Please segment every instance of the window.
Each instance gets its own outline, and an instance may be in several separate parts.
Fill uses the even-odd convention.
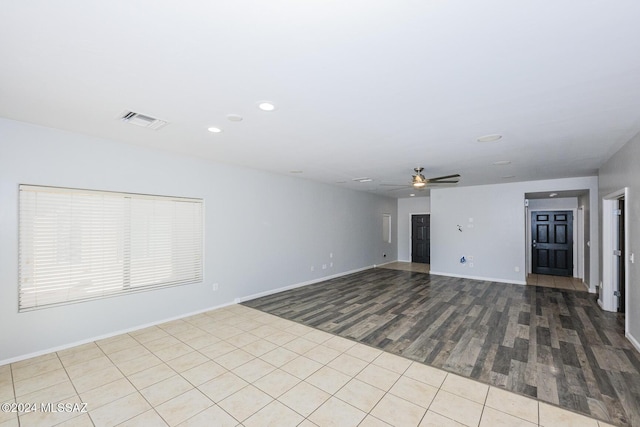
[[[383,242],[387,243],[391,243],[391,215],[389,214],[383,214]]]
[[[203,200],[195,199],[49,187],[20,185],[19,213],[19,312],[53,305],[117,295],[162,287],[201,282],[203,277]]]

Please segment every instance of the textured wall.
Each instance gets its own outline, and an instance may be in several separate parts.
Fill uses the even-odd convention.
[[[635,252],[636,262],[628,264],[628,273],[629,291],[627,295],[630,311],[626,314],[629,325],[629,332],[637,342],[640,341],[640,236],[640,133],[632,139],[608,160],[599,170],[599,190],[600,200],[608,194],[628,187],[628,198],[627,203],[628,209],[626,213],[628,222],[628,241],[629,255]],[[602,238],[602,227],[600,227],[600,235]],[[599,204],[601,210],[603,205]]]
[[[0,324],[4,326],[0,339],[0,362],[51,349],[232,302],[236,299],[371,266],[397,257],[395,241],[385,244],[382,239],[382,213],[388,213],[397,218],[397,201],[363,192],[352,191],[282,175],[259,172],[61,131],[0,119],[0,278]],[[23,183],[80,188],[205,198],[205,245],[204,282],[22,313],[17,313],[18,185]],[[219,283],[219,291],[213,292],[212,283]]]
[[[435,189],[431,191],[431,244],[432,248],[431,267],[432,273],[437,273],[482,279],[519,283],[524,283],[526,278],[526,213],[524,204],[525,194],[532,192],[576,190],[587,190],[592,194],[597,193],[597,177],[584,177],[552,180],[529,181],[494,185],[487,185],[446,189]],[[591,215],[589,226],[591,233],[591,248],[598,248],[599,242],[595,232],[598,226],[598,215]],[[591,277],[598,277],[597,249],[590,256]],[[472,268],[470,262],[462,264],[458,261],[463,256],[474,256]],[[590,202],[592,211],[597,211],[596,196]],[[588,283],[591,290],[595,291],[595,283]],[[462,229],[461,233],[457,228],[458,224]]]
[[[412,198],[406,198],[398,199],[398,213],[397,232],[398,254],[398,260],[410,262],[411,260],[411,214],[425,214],[430,212],[430,197],[414,197]]]

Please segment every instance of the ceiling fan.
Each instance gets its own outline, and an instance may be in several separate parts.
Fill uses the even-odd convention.
[[[393,189],[389,190],[390,191],[399,190],[408,187],[412,187],[418,190],[423,190],[428,186],[432,186],[440,184],[456,184],[459,182],[460,174],[455,174],[449,175],[436,177],[427,179],[422,173],[425,168],[419,167],[413,169],[417,174],[412,175],[412,179],[411,183],[407,184],[381,184],[381,186],[386,186],[401,187]]]

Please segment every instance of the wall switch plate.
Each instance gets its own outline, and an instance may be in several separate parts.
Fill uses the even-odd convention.
[[[514,271],[516,272],[520,272],[520,268],[521,267],[517,266],[515,268],[514,266]]]
[[[313,273],[314,269],[314,266],[311,266],[310,268],[310,272],[311,270]]]
[[[326,269],[327,267],[326,263],[325,265],[324,263],[322,266],[322,269]]]
[[[218,290],[219,288],[219,284],[217,283],[213,283],[212,285],[212,289],[214,292]]]

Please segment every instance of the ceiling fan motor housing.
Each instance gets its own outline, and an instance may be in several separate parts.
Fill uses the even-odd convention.
[[[427,183],[427,179],[422,175],[423,168],[421,167],[416,167],[418,168],[413,168],[417,175],[413,175],[412,186],[419,189],[425,187]]]

